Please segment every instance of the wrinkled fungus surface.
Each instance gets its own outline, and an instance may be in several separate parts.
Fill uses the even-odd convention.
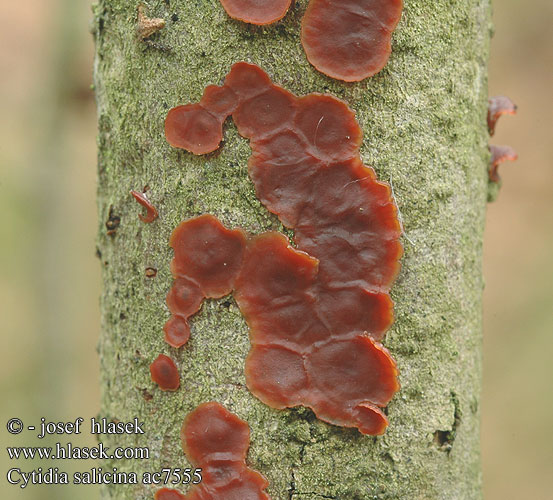
[[[318,70],[330,77],[346,81],[360,81],[377,73],[386,65],[391,52],[391,36],[400,19],[402,10],[402,0],[311,0],[302,21],[301,40],[309,62]]]
[[[144,193],[136,192],[138,191],[131,190],[130,193],[140,205],[142,205],[146,210],[146,215],[139,214],[138,216],[140,220],[146,223],[150,223],[154,221],[158,216],[158,212],[154,205],[152,204]]]
[[[185,498],[187,500],[271,500],[263,490],[268,486],[267,480],[260,474],[247,466],[245,461],[250,442],[250,433],[248,424],[216,402],[209,402],[199,406],[186,417],[181,430],[182,445],[187,457],[194,466],[202,469],[202,482],[192,488]]]
[[[230,17],[247,23],[261,25],[269,24],[277,21],[284,17],[291,4],[292,0],[219,0]]]
[[[489,147],[491,154],[489,169],[489,180],[492,182],[500,182],[501,179],[498,173],[498,168],[500,164],[506,161],[513,161],[517,160],[518,156],[516,152],[512,147],[505,145],[501,146],[491,145]]]
[[[210,139],[200,151],[205,154],[217,147],[222,137],[222,123],[231,113],[241,135],[250,139],[252,151],[248,167],[259,200],[287,226],[294,229],[295,250],[284,235],[271,232],[247,239],[240,230],[229,231],[212,216],[203,216],[181,223],[170,240],[175,252],[172,268],[176,278],[167,300],[173,316],[166,331],[186,327],[186,340],[189,334],[187,318],[199,309],[203,297],[220,296],[234,289],[235,298],[249,325],[251,346],[245,368],[248,387],[260,400],[277,409],[299,405],[310,406],[320,419],[338,425],[358,428],[364,434],[381,434],[388,423],[380,408],[387,404],[399,387],[395,362],[379,342],[393,321],[393,305],[388,293],[399,270],[401,228],[389,186],[376,180],[375,170],[362,164],[359,154],[362,133],[354,114],[344,102],[329,95],[313,94],[300,98],[272,83],[259,67],[241,62],[233,66],[222,87],[208,86],[201,100],[202,111],[214,124],[206,132]],[[165,122],[170,137],[183,137],[176,146],[186,149],[191,137],[200,137],[198,131],[208,120],[202,115],[197,123],[197,104],[171,109]],[[209,295],[202,291],[202,279],[190,263],[201,267],[220,293]],[[213,236],[211,243],[213,258],[202,251],[205,231]],[[229,267],[221,267],[221,261],[229,261]],[[233,252],[226,252],[232,239]]]
[[[161,354],[150,364],[150,371],[152,380],[164,391],[176,391],[180,385],[180,378],[177,366],[171,358],[165,355]]]
[[[489,98],[487,120],[490,136],[494,136],[497,121],[502,115],[506,114],[515,115],[518,107],[511,101],[511,99],[505,96],[496,96]]]

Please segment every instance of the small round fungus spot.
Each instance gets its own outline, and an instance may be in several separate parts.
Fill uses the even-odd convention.
[[[190,334],[190,328],[186,319],[181,316],[173,316],[164,324],[165,340],[166,342],[173,347],[178,348],[185,344],[189,340]]]
[[[176,391],[180,385],[180,378],[177,366],[172,359],[166,355],[160,354],[152,363],[150,366],[151,379],[164,391]]]
[[[165,133],[167,141],[173,146],[187,150],[195,154],[204,154],[216,150],[222,139],[222,124],[216,117],[199,104],[176,107],[170,110],[166,118],[165,125]]]
[[[183,447],[188,458],[195,463],[209,463],[223,458],[232,461],[241,461],[245,460],[249,444],[250,433],[248,425],[243,421],[219,404],[214,402],[201,405],[188,415],[183,424],[181,435]]]
[[[302,21],[301,40],[309,62],[318,70],[330,77],[346,81],[360,81],[377,73],[386,65],[391,52],[391,36],[400,19],[403,6],[401,0],[311,0]]]
[[[224,227],[219,220],[210,215],[204,215],[181,223],[174,231],[169,244],[174,250],[174,258],[172,264],[172,272],[177,276],[186,278],[197,284],[206,298],[218,298],[224,296],[232,291],[235,278],[242,264],[242,256],[246,241],[245,233],[240,230],[229,230]]]
[[[174,282],[172,287],[168,294],[166,299],[169,310],[174,314],[188,317],[197,312],[200,308],[201,304],[205,297],[197,284],[189,279],[185,278],[177,278]]]

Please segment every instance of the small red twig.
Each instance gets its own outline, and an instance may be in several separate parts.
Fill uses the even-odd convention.
[[[139,214],[138,216],[140,220],[146,223],[150,223],[154,221],[158,216],[158,211],[148,199],[144,193],[141,193],[131,189],[130,193],[140,205],[142,205],[146,210],[146,215]]]

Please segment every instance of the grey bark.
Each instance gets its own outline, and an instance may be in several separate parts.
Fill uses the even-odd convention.
[[[101,416],[125,422],[139,416],[145,423],[146,436],[119,436],[105,442],[112,446],[149,446],[150,461],[106,462],[104,468],[138,472],[188,466],[179,444],[179,430],[184,416],[202,402],[216,399],[250,423],[252,437],[248,463],[268,477],[272,499],[480,499],[479,406],[481,363],[482,236],[487,192],[487,60],[491,28],[489,0],[405,0],[404,15],[393,37],[393,55],[383,72],[361,83],[345,84],[320,75],[308,64],[299,41],[300,22],[308,0],[298,0],[282,22],[261,29],[228,19],[218,0],[151,0],[145,5],[148,16],[165,18],[167,26],[145,42],[136,37],[137,3],[127,0],[101,0],[94,8],[93,29],[96,41],[95,81],[99,127],[99,251],[103,268],[102,331],[99,347],[103,391]],[[242,365],[249,348],[247,327],[232,297],[207,302],[192,322],[192,338],[185,348],[175,351],[163,342],[162,326],[169,316],[164,299],[171,284],[169,235],[181,220],[203,213],[213,213],[229,226],[240,226],[253,233],[282,228],[277,219],[259,204],[245,168],[251,150],[229,122],[221,151],[199,157],[171,148],[164,139],[163,122],[169,107],[199,100],[205,85],[220,83],[232,64],[240,59],[256,63],[268,72],[275,82],[298,94],[327,91],[349,102],[364,131],[362,159],[376,169],[379,179],[391,182],[404,225],[402,271],[392,290],[397,320],[383,342],[398,362],[402,387],[387,409],[391,425],[382,437],[370,437],[318,421],[310,411],[301,408],[279,411],[265,406],[246,389]],[[160,352],[172,355],[182,372],[182,387],[176,394],[160,392],[150,380],[149,364]],[[104,499],[151,499],[156,488],[140,484],[104,487]],[[140,209],[128,191],[146,187],[161,216],[152,224],[143,224],[137,217]],[[107,235],[105,223],[112,214],[122,220],[114,235]],[[146,266],[158,269],[156,278],[145,277]]]

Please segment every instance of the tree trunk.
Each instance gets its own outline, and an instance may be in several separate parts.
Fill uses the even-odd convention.
[[[406,1],[402,19],[393,37],[391,60],[381,73],[360,83],[347,84],[325,77],[308,64],[299,40],[300,22],[308,0],[298,0],[282,22],[262,28],[230,20],[217,0],[151,0],[146,6],[146,15],[166,19],[166,27],[145,41],[137,37],[137,3],[129,0],[102,0],[93,8],[96,45],[95,78],[99,126],[99,249],[103,266],[102,334],[99,346],[103,391],[101,416],[125,422],[137,417],[144,422],[145,435],[118,436],[104,440],[106,446],[149,446],[151,460],[106,462],[103,469],[138,472],[139,484],[104,487],[104,499],[151,499],[157,487],[140,484],[141,472],[188,466],[180,446],[179,431],[184,416],[202,402],[217,400],[247,421],[252,431],[248,463],[267,477],[272,499],[475,499],[481,496],[479,441],[479,403],[481,367],[482,238],[487,191],[487,62],[490,33],[490,0]],[[182,219],[205,213],[215,214],[227,225],[255,233],[283,227],[258,201],[246,169],[250,148],[227,121],[224,145],[217,153],[199,157],[170,147],[164,139],[164,119],[170,107],[199,100],[205,85],[220,84],[233,63],[242,60],[257,63],[275,82],[298,95],[326,91],[350,103],[365,133],[361,152],[364,163],[374,167],[380,180],[391,182],[404,227],[402,271],[393,288],[396,321],[383,342],[398,362],[402,387],[388,407],[390,424],[384,436],[375,438],[321,422],[307,409],[273,410],[256,399],[245,386],[244,362],[249,346],[247,326],[232,297],[208,301],[192,321],[192,340],[178,351],[164,343],[162,328],[169,315],[164,299],[173,280],[168,266],[173,255],[168,243],[171,232]],[[181,389],[175,393],[161,392],[150,380],[149,365],[162,352],[174,357],[181,371]],[[146,187],[161,216],[148,225],[137,219],[141,209],[128,193]],[[145,275],[147,266],[158,270],[154,279]]]

